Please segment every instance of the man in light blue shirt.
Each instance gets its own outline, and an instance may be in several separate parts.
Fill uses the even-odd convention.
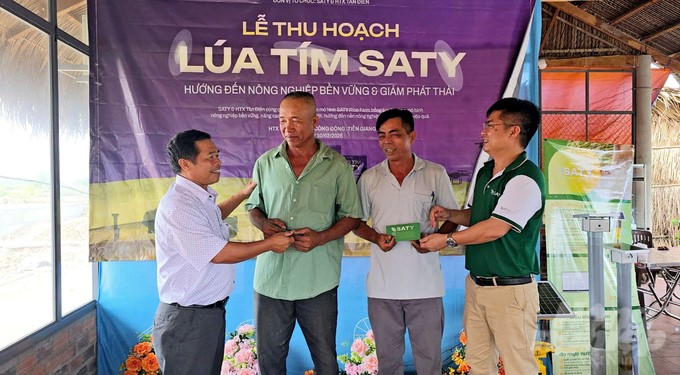
[[[342,156],[315,138],[314,131],[318,123],[314,97],[307,92],[291,92],[281,100],[279,112],[279,126],[284,140],[281,145],[263,154],[255,163],[253,177],[258,184],[246,205],[252,223],[263,232],[265,238],[286,230],[294,230],[295,240],[291,248],[281,254],[265,253],[257,257],[254,280],[256,325],[258,330],[257,350],[261,375],[286,374],[286,361],[290,339],[297,320],[307,341],[314,363],[314,373],[321,375],[338,375],[338,368],[336,348],[337,304],[337,291],[345,235],[357,225],[361,212],[352,168]]]
[[[293,241],[292,232],[281,232],[264,240],[247,243],[229,242],[229,226],[223,221],[254,189],[255,183],[251,182],[240,192],[216,205],[217,193],[209,186],[219,181],[221,164],[219,158],[219,151],[208,134],[197,130],[189,130],[177,134],[168,144],[167,153],[174,171],[178,175],[159,204],[155,220],[157,272],[157,280],[160,302],[155,316],[152,334],[156,353],[162,373],[175,375],[204,374],[219,375],[224,354],[225,330],[225,304],[233,287],[235,276],[234,263],[249,259],[269,250],[283,252]]]

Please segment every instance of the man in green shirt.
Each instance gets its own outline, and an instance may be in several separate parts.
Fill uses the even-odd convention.
[[[537,374],[538,367],[533,353],[536,333],[539,296],[536,283],[532,276],[539,273],[536,249],[545,201],[545,186],[542,172],[535,164],[527,159],[525,148],[537,130],[540,119],[539,111],[532,102],[512,98],[503,98],[489,108],[481,133],[483,149],[492,158],[478,172],[470,209],[458,210],[435,206],[430,211],[431,226],[438,220],[448,220],[469,228],[455,233],[431,235],[421,240],[421,247],[436,251],[446,246],[466,245],[466,267],[470,272],[465,288],[464,329],[468,337],[466,359],[471,368],[470,375],[486,375],[497,374],[498,353],[502,359],[506,374]]]
[[[258,256],[256,263],[254,280],[255,298],[255,315],[258,334],[257,346],[259,367],[262,375],[286,374],[286,361],[290,340],[296,320],[304,335],[312,356],[315,374],[338,375],[338,366],[336,348],[337,304],[337,290],[345,235],[357,226],[362,214],[352,168],[342,156],[315,138],[314,131],[318,123],[314,97],[307,92],[291,92],[284,97],[279,107],[279,125],[284,141],[258,158],[254,166],[253,179],[257,185],[246,205],[252,223],[267,237],[282,231],[294,230],[295,240],[291,248],[276,256]]]

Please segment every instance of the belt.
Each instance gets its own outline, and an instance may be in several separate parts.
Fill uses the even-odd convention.
[[[520,277],[477,277],[470,273],[470,277],[474,283],[480,286],[497,286],[520,285],[527,284],[533,282],[533,276],[529,275]]]
[[[211,304],[205,305],[194,305],[184,306],[179,304],[175,302],[173,303],[169,303],[169,305],[177,307],[188,308],[212,309],[219,309],[224,308],[225,305],[229,298],[228,296],[224,299]]]

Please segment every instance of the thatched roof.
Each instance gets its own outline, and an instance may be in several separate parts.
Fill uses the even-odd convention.
[[[613,65],[634,67],[635,61],[629,57],[648,53],[661,66],[670,68],[677,78],[680,74],[680,0],[611,0],[581,1],[545,0],[542,6],[542,38],[539,57],[548,60],[548,66],[592,66]]]
[[[49,132],[52,125],[50,120],[49,43],[49,35],[30,25],[0,7],[0,115],[12,126],[21,127],[35,133],[44,134]],[[59,107],[61,120],[73,124],[89,123],[88,115],[82,111],[82,105],[74,106],[69,103],[87,103],[88,63],[89,57],[60,41],[58,45],[59,95],[65,102]],[[86,2],[78,0],[61,1],[57,17],[59,27],[77,39],[87,41],[87,25],[83,23],[83,16],[86,12]],[[38,14],[44,11],[44,1],[32,1],[21,2],[27,7]],[[67,126],[62,129],[62,134],[87,132],[86,127],[78,126]]]
[[[680,174],[680,116],[680,90],[665,88],[658,96],[652,111],[653,122],[652,127],[653,160],[652,183],[652,229],[655,245],[666,244],[676,245],[680,243],[680,225]]]

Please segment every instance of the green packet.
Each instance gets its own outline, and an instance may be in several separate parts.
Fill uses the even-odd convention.
[[[406,224],[402,224],[390,225],[386,226],[386,231],[388,235],[394,236],[396,241],[403,241],[420,240],[420,223],[408,223]]]

